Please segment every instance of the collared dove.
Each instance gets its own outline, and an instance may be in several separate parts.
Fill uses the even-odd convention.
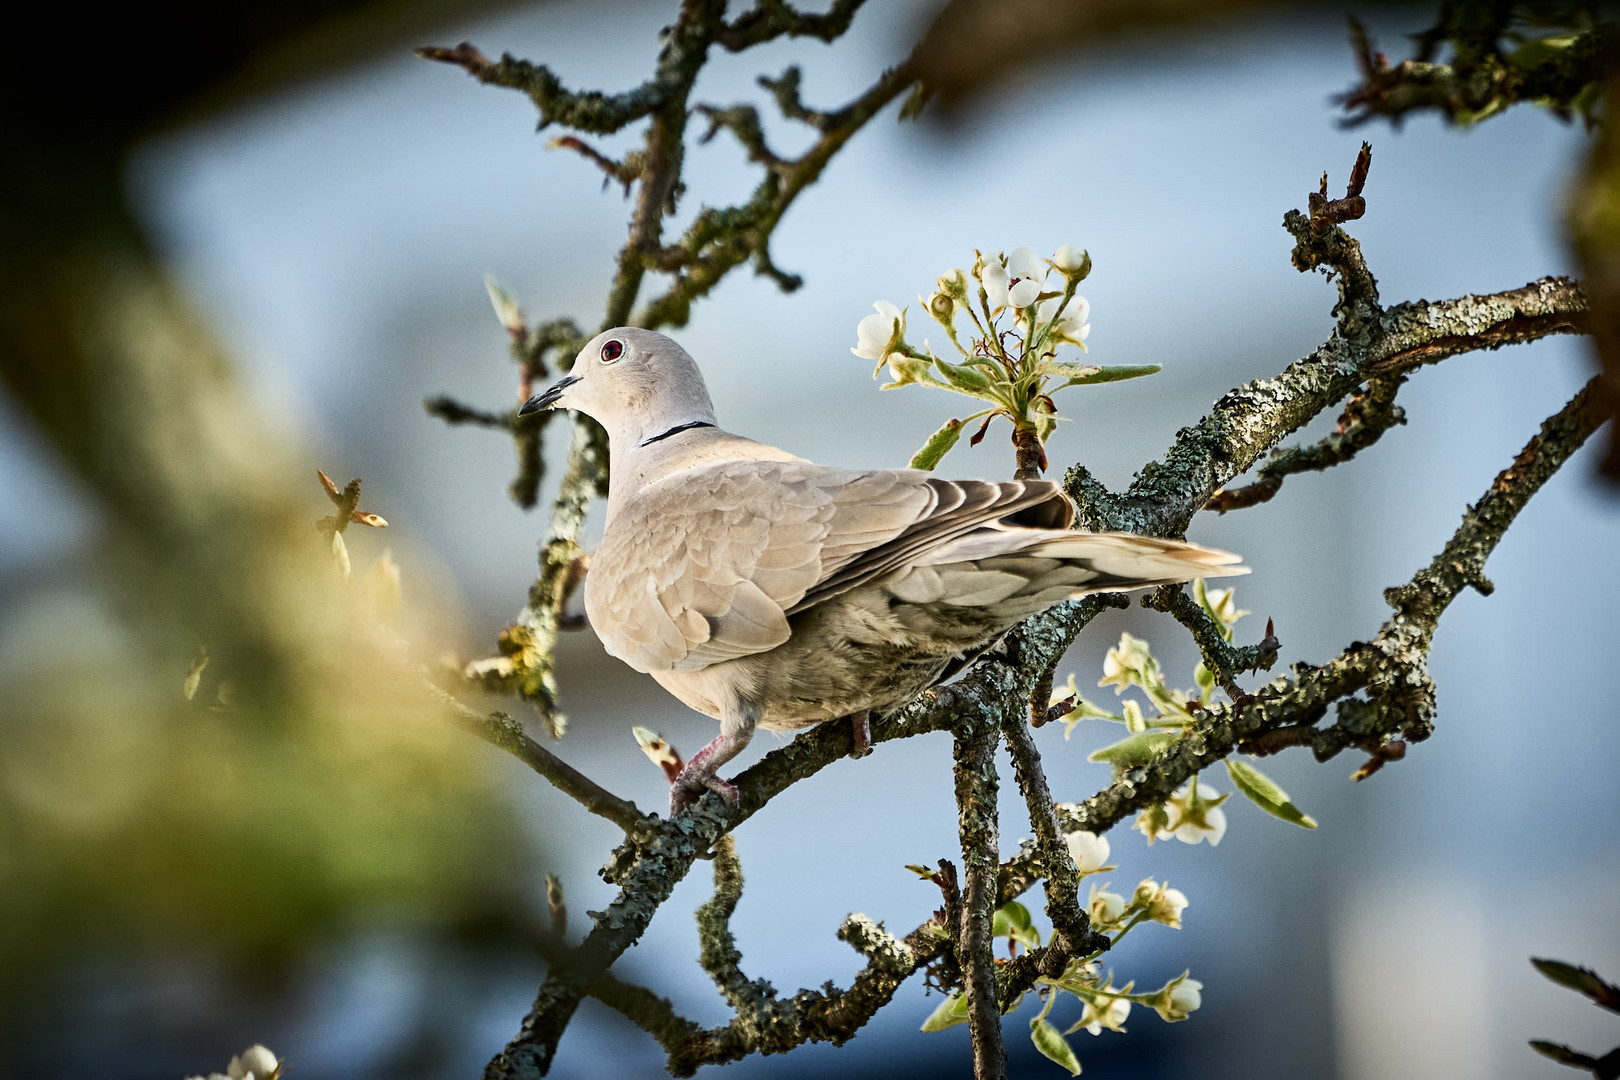
[[[738,791],[716,772],[747,745],[756,726],[789,731],[847,715],[855,725],[857,754],[869,752],[868,715],[886,713],[952,673],[1022,619],[1069,598],[1248,572],[1232,554],[1166,539],[1071,531],[1074,509],[1053,481],[948,481],[911,469],[854,471],[822,466],[720,429],[696,363],[675,341],[654,332],[624,326],[598,334],[579,354],[569,375],[522,405],[522,414],[560,406],[594,417],[608,432],[612,461],[604,535],[585,581],[585,610],[606,651],[654,679],[686,705],[721,722],[721,733],[686,763],[670,788],[672,815],[709,788],[734,802]]]

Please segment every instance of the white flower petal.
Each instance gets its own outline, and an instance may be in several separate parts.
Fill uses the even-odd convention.
[[[1008,304],[1009,276],[1005,268],[998,263],[993,262],[986,265],[981,275],[981,281],[984,287],[991,311],[994,311]]]
[[[1022,277],[1009,289],[1009,303],[1016,308],[1025,308],[1034,304],[1040,293],[1041,282],[1032,277]]]
[[[1085,830],[1068,833],[1065,838],[1068,849],[1078,869],[1083,873],[1093,872],[1107,863],[1110,853],[1110,844],[1106,838]]]
[[[1029,278],[1036,279],[1038,285],[1045,278],[1047,271],[1046,263],[1034,251],[1027,247],[1020,247],[1008,254],[1007,261],[1007,269],[1010,276],[1017,278]]]

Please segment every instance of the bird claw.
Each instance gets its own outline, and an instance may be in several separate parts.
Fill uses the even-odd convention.
[[[670,816],[672,817],[694,804],[706,790],[711,790],[720,795],[727,804],[734,806],[740,802],[740,791],[735,785],[716,776],[677,778],[670,788]]]
[[[870,727],[870,712],[865,710],[850,715],[853,738],[853,747],[848,756],[854,759],[859,759],[870,755],[873,751]]]

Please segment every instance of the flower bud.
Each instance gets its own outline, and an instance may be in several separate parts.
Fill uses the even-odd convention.
[[[960,303],[966,303],[968,295],[968,277],[961,268],[955,268],[950,273],[940,276],[937,280],[936,286],[938,291]]]
[[[1111,927],[1120,922],[1127,909],[1127,902],[1122,895],[1105,890],[1097,891],[1094,886],[1087,911],[1093,924],[1099,927]]]
[[[524,316],[516,300],[511,297],[493,274],[486,274],[484,281],[489,298],[498,320],[510,334],[522,334],[525,329]]]
[[[1071,281],[1076,282],[1083,280],[1089,275],[1091,268],[1091,260],[1088,252],[1073,245],[1064,245],[1057,250],[1050,261],[1051,266]]]
[[[279,1069],[280,1062],[272,1052],[262,1045],[255,1045],[232,1059],[226,1072],[234,1080],[267,1080]]]
[[[1140,883],[1132,897],[1131,906],[1146,913],[1149,919],[1174,928],[1180,928],[1180,916],[1189,903],[1185,893],[1146,878]]]
[[[925,302],[930,313],[935,319],[943,324],[949,324],[953,318],[956,301],[952,296],[940,290],[932,295]]]
[[[1189,972],[1185,973],[1167,983],[1156,995],[1151,1004],[1165,1022],[1175,1022],[1187,1019],[1190,1013],[1201,1007],[1202,982],[1188,978]]]

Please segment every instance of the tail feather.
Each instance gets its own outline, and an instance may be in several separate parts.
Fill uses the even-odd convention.
[[[975,562],[1002,557],[1028,557],[1056,559],[1085,566],[1102,578],[1139,585],[1113,584],[1114,589],[1187,581],[1197,577],[1234,576],[1250,572],[1242,563],[1239,555],[1180,541],[1122,533],[1094,533],[1037,529],[1001,528],[981,530],[929,552],[919,565],[939,566],[950,563]]]

